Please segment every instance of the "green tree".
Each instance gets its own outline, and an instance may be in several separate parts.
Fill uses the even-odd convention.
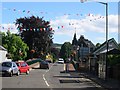
[[[120,55],[118,54],[110,54],[112,55],[108,55],[109,62],[110,66],[114,66],[115,65],[120,64]],[[118,45],[118,49],[120,50],[120,42]]]
[[[60,50],[57,48],[51,48],[51,53],[53,57],[53,62],[54,62],[59,58],[59,54]]]
[[[24,60],[27,56],[27,52],[29,49],[30,48],[26,45],[28,44],[26,44],[22,41],[21,37],[14,34],[12,34],[8,31],[5,35],[5,33],[2,33],[2,43],[4,47],[8,50],[8,54],[9,52],[11,57],[14,61],[19,60]]]
[[[119,51],[120,49],[120,42],[118,45]]]
[[[65,42],[61,47],[60,53],[60,57],[63,58],[66,63],[66,60],[68,57],[69,59],[72,52],[71,50],[72,48],[72,44],[69,42]]]
[[[16,25],[18,25],[18,27],[17,27],[19,30],[19,34],[24,42],[29,46],[29,50],[30,50],[28,53],[29,57],[27,58],[39,57],[37,56],[41,55],[40,57],[46,58],[45,57],[48,52],[50,52],[50,47],[53,42],[52,41],[53,38],[52,38],[54,30],[52,30],[52,28],[50,26],[50,22],[48,21],[43,20],[43,18],[35,17],[36,16],[32,16],[30,17],[26,17],[17,19],[16,21]]]
[[[102,44],[98,43],[96,44],[96,48],[100,46]]]

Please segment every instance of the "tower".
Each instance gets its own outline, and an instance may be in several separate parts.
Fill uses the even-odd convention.
[[[72,45],[76,45],[75,46],[78,44],[76,36],[76,33],[74,33],[74,36],[72,41]]]

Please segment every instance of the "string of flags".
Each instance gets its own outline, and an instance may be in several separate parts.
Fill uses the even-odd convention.
[[[33,12],[29,10],[18,10],[14,8],[13,9],[9,8],[3,8],[3,10],[10,10],[11,11],[24,13],[31,14],[35,13],[44,14],[50,14],[48,12],[42,11],[38,11],[34,12],[36,11]],[[75,14],[70,13],[66,14],[68,13],[64,13],[63,15],[67,15],[71,16],[69,15],[81,16],[85,17],[86,16],[90,16],[91,14],[90,13],[86,14],[78,13],[73,13]],[[92,15],[93,17],[97,15]],[[82,1],[86,1],[88,0],[84,0]]]
[[[68,14],[67,14],[66,13],[62,15],[77,15],[75,16],[80,17],[78,16],[82,17],[80,16],[85,17],[83,16],[88,17],[88,19],[90,22],[95,21],[101,19],[105,18],[103,17],[105,16],[95,15],[90,13],[83,15],[85,14],[80,13],[72,14],[68,13]],[[29,14],[33,12],[29,10],[18,10],[15,8],[12,9],[8,8],[3,8],[4,10],[8,10],[16,12],[26,13]],[[25,30],[30,31],[28,30],[33,31],[44,31],[48,29],[44,28],[40,28],[34,29],[36,28],[22,29],[21,27],[20,31]],[[81,22],[74,22],[70,21],[68,24],[69,26],[74,25],[79,25],[80,23],[84,23],[84,21],[80,20],[79,20]],[[0,26],[4,31],[4,29],[11,30],[12,30],[16,28],[9,27],[7,28],[1,25]],[[61,25],[59,25],[58,24],[57,29],[62,29],[66,27],[67,26]],[[40,14],[50,14],[47,12],[39,11]],[[51,27],[49,30],[53,30]],[[86,0],[80,0],[83,1],[88,1]],[[90,18],[89,19],[89,17],[90,17]]]
[[[88,17],[92,17],[91,16],[93,17],[87,20],[91,22],[94,21],[95,21],[99,19],[104,19],[104,16],[94,16],[94,15],[89,13],[88,16]],[[87,21],[82,21],[82,20],[78,22],[73,22],[71,21],[67,24],[70,26],[79,25],[81,23],[85,24],[83,23]],[[26,29],[26,30],[35,31],[45,31],[45,28],[40,28],[34,29],[36,28],[29,28],[31,29]],[[12,27],[7,26],[9,27],[5,27],[1,25],[0,26],[4,31],[4,29],[11,30],[16,29]],[[59,25],[58,24],[57,29],[62,29],[66,27],[63,25]],[[25,29],[20,28],[22,29],[19,30],[25,30]],[[49,29],[52,30],[52,28]]]
[[[38,29],[34,28],[26,29],[21,28],[17,30],[24,31],[52,31],[54,29],[52,28],[36,28]]]
[[[18,29],[20,31],[52,31],[54,29],[52,28],[26,28],[28,29],[14,27],[7,27],[0,25],[0,29],[5,30],[11,30]]]

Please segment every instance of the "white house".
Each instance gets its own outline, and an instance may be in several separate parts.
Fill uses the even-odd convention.
[[[4,61],[11,61],[11,59],[7,59],[6,54],[7,56],[7,49],[6,49],[2,46],[0,44],[0,63]]]

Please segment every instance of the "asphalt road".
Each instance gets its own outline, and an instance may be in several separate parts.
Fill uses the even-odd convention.
[[[2,77],[2,88],[30,88],[28,89],[33,88],[37,88],[35,89],[44,88],[50,88],[50,90],[53,90],[58,88],[59,89],[69,88],[69,90],[73,89],[75,90],[75,88],[78,89],[76,88],[81,88],[80,90],[84,89],[87,90],[97,90],[101,88],[101,86],[100,86],[94,82],[89,79],[88,79],[83,76],[75,76],[75,73],[74,75],[70,73],[60,73],[60,71],[62,71],[64,67],[64,65],[62,64],[50,64],[50,68],[49,70],[47,69],[35,69],[31,70],[29,75],[23,74],[22,74],[19,76],[14,75],[13,77]]]

